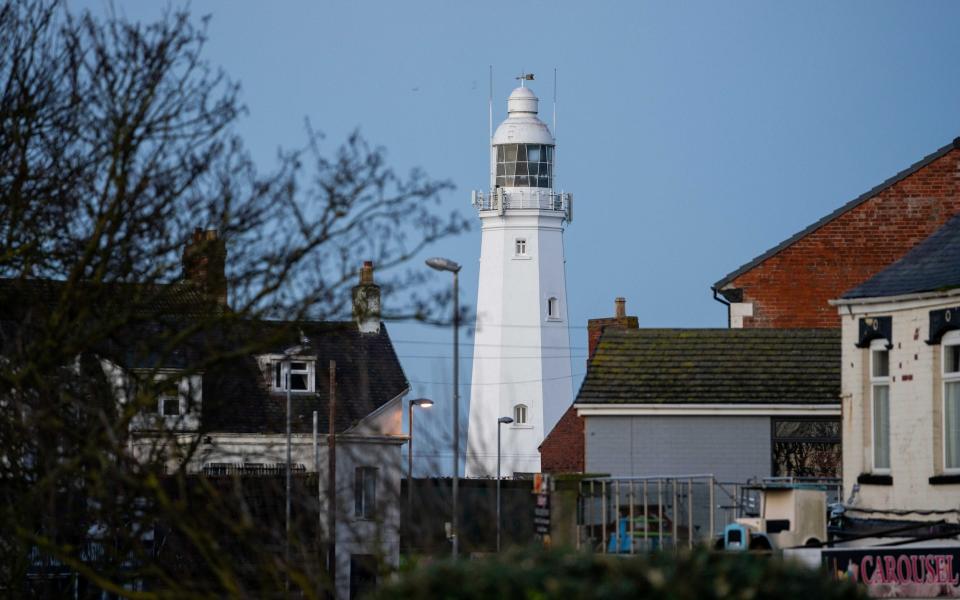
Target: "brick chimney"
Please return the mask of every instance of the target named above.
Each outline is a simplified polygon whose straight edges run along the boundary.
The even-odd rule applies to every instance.
[[[216,229],[208,229],[196,228],[183,249],[182,258],[183,279],[194,284],[211,298],[225,306],[227,302],[227,282],[225,274],[226,250],[225,241],[220,238]]]
[[[375,284],[373,274],[374,270],[373,261],[365,261],[360,271],[360,280],[358,285],[353,288],[353,316],[361,333],[379,333],[381,320],[381,296],[380,287]]]
[[[607,328],[630,329],[638,329],[639,325],[637,316],[626,316],[626,299],[618,296],[615,300],[615,317],[592,319],[588,320],[588,360],[593,356],[603,331]]]

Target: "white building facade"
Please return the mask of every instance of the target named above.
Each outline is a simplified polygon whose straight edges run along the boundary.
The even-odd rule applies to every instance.
[[[572,402],[572,389],[567,310],[563,232],[571,217],[572,196],[554,191],[555,140],[546,124],[538,118],[538,99],[530,89],[520,85],[508,98],[508,115],[491,139],[490,193],[474,193],[473,201],[481,221],[481,251],[466,468],[468,478],[496,475],[499,426],[502,475],[540,472],[539,444]],[[513,418],[513,423],[497,425],[501,417]]]

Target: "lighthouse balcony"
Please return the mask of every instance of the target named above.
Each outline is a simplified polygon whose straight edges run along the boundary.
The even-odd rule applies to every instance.
[[[487,194],[475,190],[472,195],[472,204],[479,212],[494,211],[501,213],[512,210],[537,210],[563,213],[567,220],[571,220],[573,195],[569,193],[555,193],[551,191],[538,188],[514,188],[506,190],[502,188],[498,188]]]

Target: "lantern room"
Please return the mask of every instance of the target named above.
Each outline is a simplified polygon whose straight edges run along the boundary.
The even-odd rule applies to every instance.
[[[508,116],[497,129],[492,139],[493,185],[502,188],[517,187],[552,188],[555,141],[547,125],[538,118],[539,98],[528,88],[522,86],[514,89],[508,100]]]

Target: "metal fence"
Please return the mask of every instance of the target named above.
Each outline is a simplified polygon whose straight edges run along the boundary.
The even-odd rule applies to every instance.
[[[583,479],[580,483],[578,513],[577,547],[608,554],[632,554],[692,547],[703,544],[712,546],[726,525],[741,517],[758,516],[760,509],[759,484],[813,486],[826,491],[828,504],[841,500],[841,481],[833,478],[769,478],[745,483],[719,482],[711,474],[641,477],[607,477]]]
[[[700,544],[712,544],[718,529],[734,518],[736,510],[736,484],[719,484],[712,475],[679,475],[648,477],[592,478],[583,480],[580,484],[577,547],[610,554],[631,554],[691,547]]]

